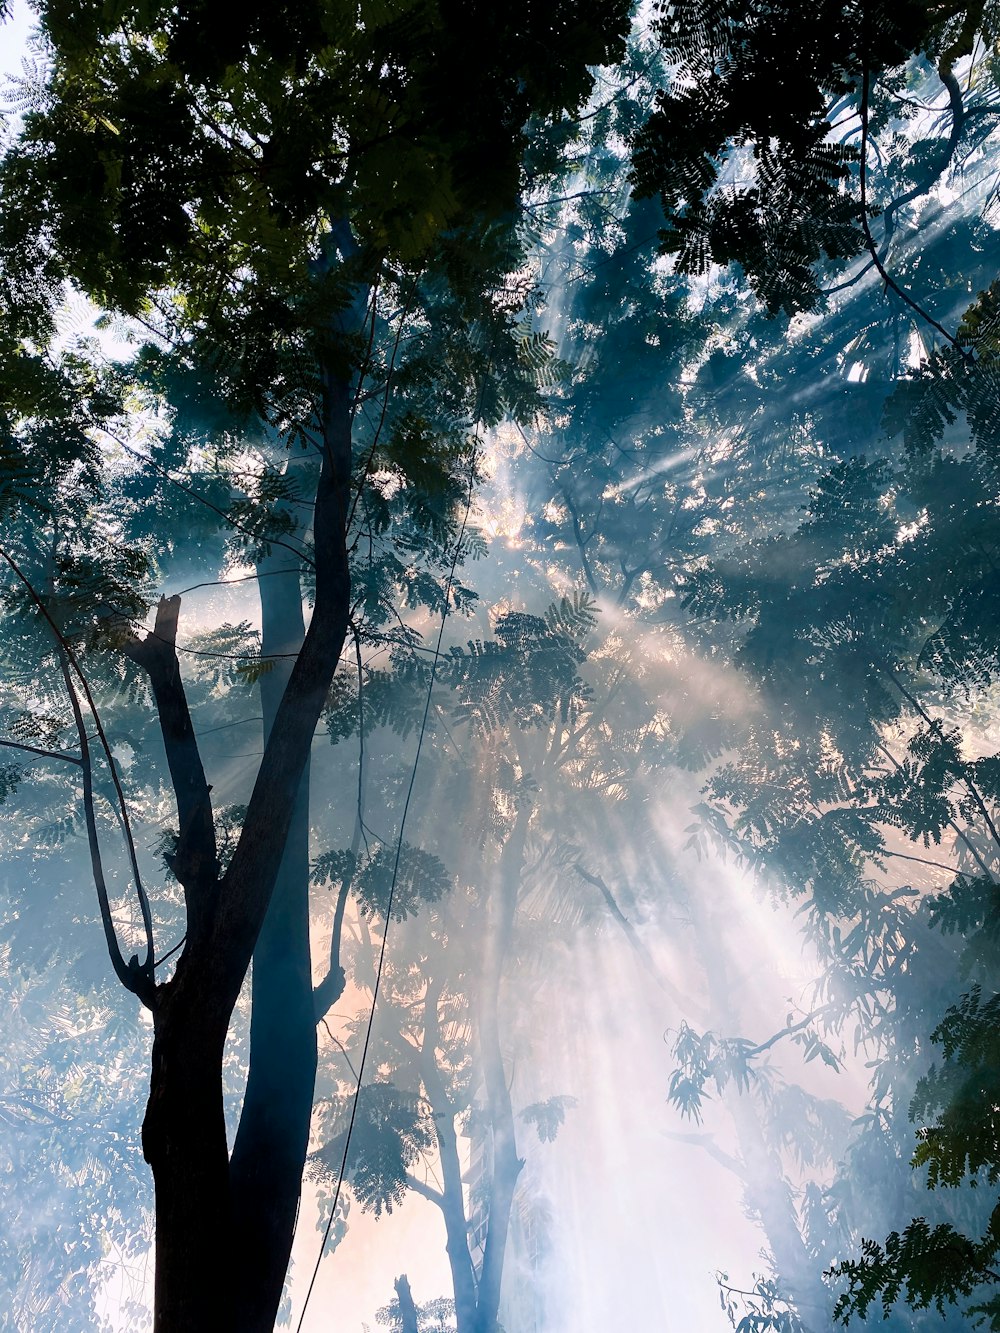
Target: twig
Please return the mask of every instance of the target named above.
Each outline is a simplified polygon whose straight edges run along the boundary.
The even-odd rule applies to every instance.
[[[340,1050],[356,1081],[358,1080],[358,1075],[342,1042],[333,1034],[325,1017],[321,1017],[320,1020],[326,1030],[329,1037]]]

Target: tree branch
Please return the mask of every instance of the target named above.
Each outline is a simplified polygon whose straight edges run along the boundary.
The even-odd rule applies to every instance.
[[[142,882],[125,799],[112,752],[88,681],[69,643],[31,581],[5,549],[0,546],[0,555],[22,585],[50,628],[56,640],[61,670],[68,693],[79,737],[84,784],[84,809],[96,889],[113,968],[122,984],[136,995],[148,1007],[153,1008],[156,992],[152,919],[147,895]],[[93,780],[88,737],[78,696],[72,681],[71,669],[78,679],[92,717],[97,735],[105,755],[117,797],[145,933],[147,957],[141,966],[136,955],[125,965],[111,916],[99,846],[93,797]]]
[[[42,757],[55,759],[81,766],[83,761],[79,756],[71,754],[37,747],[9,740],[0,739],[0,746],[14,749]]]
[[[142,639],[133,638],[124,645],[123,653],[146,671],[152,688],[178,813],[179,833],[178,846],[168,862],[184,889],[187,908],[189,940],[198,940],[206,929],[217,888],[219,871],[214,820],[210,794],[189,710],[175,646],[181,602],[180,596],[159,599],[154,629]]]
[[[405,1181],[407,1188],[417,1194],[441,1208],[444,1204],[444,1196],[442,1192],[427,1184],[411,1174],[406,1174]]]
[[[346,974],[340,962],[340,956],[344,916],[350,888],[351,876],[345,875],[338,894],[331,940],[329,969],[323,979],[314,989],[313,996],[317,1022],[324,1020],[332,1005],[337,1002],[343,993],[346,986]]]
[[[930,716],[916,698],[902,683],[891,669],[884,665],[885,673],[902,696],[932,731],[940,731],[940,722]],[[973,799],[982,816],[996,847],[1000,850],[1000,834],[976,785],[967,774],[962,774],[961,780]]]
[[[819,1017],[832,1010],[836,1007],[831,1004],[822,1007],[806,1015],[800,1020],[779,1030],[769,1038],[750,1049],[746,1051],[747,1058],[758,1055],[773,1047],[781,1040],[807,1027]]]
[[[352,876],[348,873],[342,880],[338,895],[331,938],[329,967],[326,975],[314,990],[314,1006],[318,1021],[326,1014],[343,993],[346,985],[346,975],[340,960],[341,954],[344,917],[350,890]],[[364,823],[365,755],[363,694],[363,676],[359,633],[354,628],[354,638],[358,673],[359,751],[356,818],[351,847],[352,865],[356,865],[356,860],[362,839],[368,849]]]
[[[60,648],[60,665],[80,741],[83,788],[83,809],[94,884],[107,945],[114,972],[123,986],[138,996],[152,1009],[152,990],[148,984],[150,979],[140,967],[136,955],[126,964],[112,916],[98,833],[94,797],[93,773],[89,743],[81,707],[65,653]],[[151,969],[152,959],[151,954],[147,962]]]
[[[639,957],[648,973],[656,982],[660,989],[671,995],[676,1002],[681,998],[661,974],[645,945],[628,919],[622,912],[609,887],[600,875],[587,872],[578,862],[574,862],[574,868],[580,877],[599,890],[614,920],[619,924],[630,944]]]
[[[745,1166],[739,1159],[727,1153],[716,1144],[712,1135],[680,1132],[674,1131],[662,1131],[665,1137],[673,1141],[696,1145],[704,1150],[707,1154],[745,1182],[748,1178]]]
[[[869,139],[869,105],[870,75],[866,66],[862,73],[861,118],[861,139],[859,173],[860,185],[861,225],[867,248],[874,264],[886,286],[890,288],[926,322],[954,346],[962,358],[967,361],[971,359],[971,354],[954,335],[936,320],[897,283],[888,272],[874,241],[868,217],[867,194],[867,151]],[[956,145],[961,126],[961,120],[956,112],[952,139]],[[942,81],[946,83],[947,75],[942,72]],[[949,160],[954,148],[949,149]]]

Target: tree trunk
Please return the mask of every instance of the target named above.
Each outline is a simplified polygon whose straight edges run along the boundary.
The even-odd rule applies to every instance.
[[[285,849],[271,901],[253,956],[249,1077],[230,1165],[234,1244],[233,1295],[238,1333],[271,1333],[279,1309],[300,1200],[302,1174],[307,1153],[317,1059],[309,938],[309,768],[307,764],[299,785]],[[289,558],[284,552],[258,563],[262,621],[262,654],[296,654],[302,645],[304,626],[298,570],[288,568]],[[292,656],[279,658],[259,682],[266,741],[291,670]]]
[[[313,737],[346,636],[351,599],[346,533],[351,477],[351,384],[327,372],[323,384],[322,459],[314,515],[316,594],[311,622],[279,702],[233,858],[219,881],[191,884],[199,893],[188,895],[188,934],[174,977],[155,993],[153,1070],[143,1138],[145,1154],[153,1170],[157,1205],[154,1333],[238,1333],[232,1261],[234,1242],[222,1094],[222,1061],[228,1025],[264,924],[279,874]]]
[[[474,1333],[477,1303],[474,1270],[468,1244],[468,1227],[464,1204],[461,1169],[454,1123],[446,1111],[436,1122],[439,1156],[442,1172],[443,1196],[441,1208],[446,1230],[446,1250],[451,1271],[455,1306],[457,1333]]]
[[[485,965],[479,1017],[479,1039],[493,1149],[493,1165],[488,1227],[479,1287],[475,1333],[496,1333],[502,1278],[513,1199],[523,1162],[517,1155],[514,1119],[503,1059],[499,1019],[499,994],[504,964],[512,942],[530,812],[527,808],[521,810],[500,858],[499,887]]]
[[[421,1055],[421,1077],[428,1100],[433,1110],[442,1181],[440,1206],[446,1229],[446,1250],[451,1270],[457,1333],[474,1333],[476,1326],[477,1300],[475,1274],[468,1243],[468,1223],[465,1209],[461,1165],[455,1128],[455,1109],[448,1096],[436,1060],[436,1051],[439,1039],[439,1022],[437,1004],[440,990],[429,988],[425,1001],[424,1037]]]
[[[231,1294],[231,1214],[221,1072],[227,1023],[204,997],[194,992],[192,974],[179,974],[160,991],[154,1017],[151,1089],[142,1131],[143,1153],[152,1170],[155,1185],[156,1245],[154,1333],[236,1333]]]
[[[394,1285],[397,1296],[401,1326],[401,1333],[418,1333],[417,1314],[407,1276],[403,1274],[395,1280]]]
[[[744,1170],[744,1202],[749,1211],[757,1217],[773,1261],[773,1273],[782,1295],[793,1303],[807,1333],[829,1327],[829,1301],[818,1267],[803,1238],[792,1195],[779,1157],[766,1140],[759,1109],[749,1089],[729,1089],[724,1102],[733,1122]],[[689,895],[689,908],[705,967],[713,1023],[724,1031],[738,1031],[738,1014],[734,1011],[725,928],[716,921],[716,907],[695,891]]]

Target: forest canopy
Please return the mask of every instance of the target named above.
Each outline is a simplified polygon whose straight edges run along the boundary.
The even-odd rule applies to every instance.
[[[10,1020],[3,1049],[0,1265],[14,1329],[268,1330],[376,1323],[403,1333],[546,1333],[682,1322],[745,1333],[1000,1327],[1000,1054],[997,1047],[1000,833],[997,225],[1000,12],[993,3],[518,0],[502,7],[437,0],[215,4],[37,2],[20,73],[8,81],[0,178],[0,801],[3,805],[0,983]]]

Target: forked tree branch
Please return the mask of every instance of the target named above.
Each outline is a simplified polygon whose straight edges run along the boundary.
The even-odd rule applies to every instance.
[[[137,995],[151,1009],[155,985],[150,974],[152,970],[152,951],[148,956],[146,968],[140,967],[136,955],[127,963],[122,952],[113,920],[100,846],[95,810],[93,774],[89,740],[78,695],[73,682],[69,661],[65,652],[60,645],[60,666],[80,740],[84,815],[93,878],[103,927],[112,965],[116,975],[123,986]]]
[[[154,950],[152,919],[148,898],[141,877],[127,806],[111,748],[87,679],[72,648],[41,597],[28,577],[9,553],[0,546],[0,555],[25,589],[56,639],[62,672],[79,736],[84,784],[84,804],[92,864],[102,918],[113,967],[122,984],[152,1009],[155,997]],[[136,955],[125,965],[111,916],[97,834],[89,740],[73,678],[74,673],[79,682],[105,755],[117,798],[144,929],[147,952],[145,961],[140,965]]]

